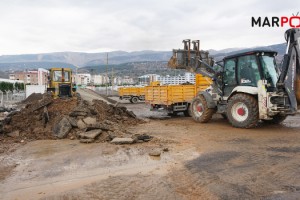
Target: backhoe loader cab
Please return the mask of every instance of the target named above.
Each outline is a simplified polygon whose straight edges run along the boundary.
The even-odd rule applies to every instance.
[[[250,91],[249,87],[258,87],[258,80],[265,80],[268,82],[267,89],[269,91],[274,91],[278,77],[275,59],[277,53],[272,51],[251,51],[253,52],[248,52],[226,57],[223,59],[224,66],[222,75],[220,75],[222,83],[222,93],[221,95],[225,98],[227,98],[233,94],[235,88],[239,86],[239,90],[242,90],[243,86],[246,91],[244,92]]]
[[[72,70],[69,68],[52,68],[49,70],[48,83],[47,92],[51,92],[54,97],[72,97],[74,92],[72,81]]]

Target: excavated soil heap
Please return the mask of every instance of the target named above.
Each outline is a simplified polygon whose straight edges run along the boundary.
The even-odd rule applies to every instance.
[[[7,121],[8,121],[4,126],[4,133],[16,133],[12,135],[16,138],[20,138],[28,140],[49,139],[55,139],[53,134],[52,129],[54,125],[63,115],[67,115],[77,104],[77,99],[75,98],[63,100],[64,99],[53,99],[51,103],[47,106],[48,110],[49,118],[49,122],[46,124],[44,123],[43,118],[44,109],[42,108],[32,112],[32,108],[39,103],[40,100],[36,99],[31,99],[27,105],[20,111],[12,114]]]
[[[12,113],[4,120],[3,132],[5,136],[10,136],[1,139],[4,143],[9,138],[19,142],[22,140],[28,141],[44,139],[70,138],[73,139],[77,138],[80,139],[79,135],[88,131],[96,129],[102,132],[101,137],[93,138],[93,140],[98,139],[102,141],[109,141],[113,138],[127,134],[125,128],[127,126],[133,125],[141,122],[141,120],[137,119],[133,113],[129,111],[124,107],[116,107],[100,100],[94,100],[92,104],[83,100],[79,96],[67,99],[50,99],[51,103],[48,103],[46,107],[48,112],[45,112],[45,106],[40,107],[39,104],[45,99],[50,97],[45,95],[41,98],[35,95],[25,102],[28,102],[25,107],[21,111]],[[94,124],[89,124],[88,120],[92,120]],[[67,127],[67,131],[64,130],[65,126]],[[63,135],[59,132],[62,131]]]
[[[20,103],[24,104],[28,104],[32,102],[35,102],[42,99],[43,98],[43,94],[39,93],[33,93],[27,97],[27,98]]]

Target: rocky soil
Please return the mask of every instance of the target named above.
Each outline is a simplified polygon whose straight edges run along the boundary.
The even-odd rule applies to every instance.
[[[144,122],[138,119],[132,111],[128,111],[126,107],[115,106],[107,103],[101,100],[85,101],[78,95],[72,98],[64,99],[59,98],[55,99],[47,95],[33,94],[23,101],[23,109],[9,113],[0,124],[0,139],[1,143],[0,153],[8,150],[6,143],[25,143],[29,141],[48,139],[64,139],[62,138],[77,139],[82,143],[103,142],[110,142],[117,144],[141,142],[146,142],[152,138],[147,135],[137,135],[127,131],[127,127]]]

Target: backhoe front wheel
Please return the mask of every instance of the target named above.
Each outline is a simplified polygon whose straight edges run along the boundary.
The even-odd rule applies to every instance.
[[[229,121],[232,125],[232,126],[240,128],[252,128],[257,126],[259,119],[259,111],[257,99],[251,95],[239,93],[240,94],[236,94],[229,99],[227,109],[227,116]]]
[[[207,102],[205,98],[201,95],[197,96],[192,100],[192,101],[190,109],[191,109],[191,115],[193,119],[197,122],[203,123],[207,123],[212,117],[212,114],[213,116],[215,110],[211,108],[208,108]]]

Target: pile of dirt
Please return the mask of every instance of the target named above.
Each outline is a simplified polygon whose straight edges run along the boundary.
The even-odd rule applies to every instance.
[[[43,98],[43,94],[39,93],[33,93],[27,97],[27,98],[20,103],[25,104],[26,104],[40,100]]]
[[[27,101],[26,107],[19,111],[13,112],[8,115],[2,123],[4,136],[1,140],[4,142],[7,140],[15,140],[16,142],[46,139],[59,139],[63,138],[78,139],[82,142],[88,143],[93,142],[101,142],[110,141],[116,138],[122,138],[126,137],[135,138],[142,137],[134,135],[126,130],[127,126],[135,125],[142,122],[141,120],[137,119],[133,112],[127,110],[126,107],[120,107],[112,105],[100,100],[95,100],[91,103],[83,100],[79,96],[67,99],[53,99],[47,95],[42,95],[41,99],[39,95],[35,94]]]

